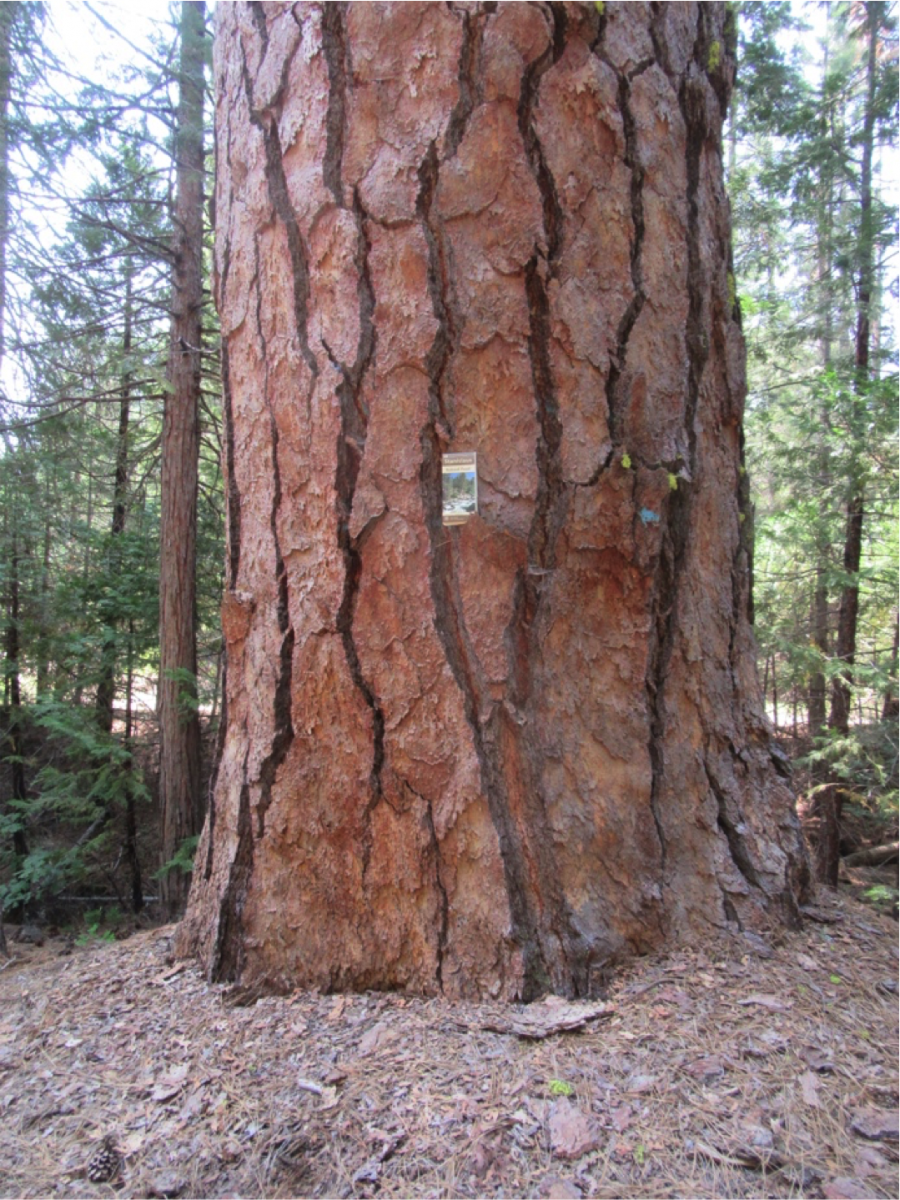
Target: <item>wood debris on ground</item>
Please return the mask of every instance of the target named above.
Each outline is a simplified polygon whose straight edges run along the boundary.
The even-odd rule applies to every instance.
[[[767,941],[739,936],[631,964],[611,986],[603,1005],[556,1003],[501,1007],[375,994],[265,996],[207,983],[195,966],[172,959],[172,926],[140,934],[123,943],[83,948],[62,956],[59,944],[16,944],[16,958],[0,976],[0,1191],[5,1196],[666,1197],[895,1197],[898,1193],[897,926],[855,902],[822,894],[804,930]]]

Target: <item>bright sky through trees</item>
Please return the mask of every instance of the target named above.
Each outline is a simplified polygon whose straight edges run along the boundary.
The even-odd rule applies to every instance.
[[[87,108],[84,98],[85,88],[106,88],[112,96],[147,93],[146,72],[156,64],[163,67],[156,44],[171,52],[176,15],[167,0],[144,0],[138,8],[108,0],[92,4],[76,0],[45,0],[44,46],[54,67],[42,90],[29,93],[27,102],[40,120],[51,104]],[[31,161],[28,167],[37,179],[26,184],[27,172],[11,167],[20,177],[20,196],[32,237],[38,238],[41,252],[49,255],[65,236],[73,202],[82,196],[101,169],[90,145],[73,147],[53,180]],[[2,365],[2,392],[14,406],[28,404],[28,386],[13,355],[7,354]],[[152,114],[147,118],[150,137],[161,146],[169,132]],[[20,322],[28,323],[27,297],[22,297]],[[167,170],[167,156],[160,153],[160,170]],[[8,284],[14,292],[17,282],[12,278]],[[28,159],[28,150],[17,151]]]

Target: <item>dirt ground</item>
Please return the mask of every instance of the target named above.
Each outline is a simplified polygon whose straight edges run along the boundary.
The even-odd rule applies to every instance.
[[[124,942],[69,948],[55,940],[37,948],[9,941],[14,960],[0,967],[0,1192],[3,1196],[366,1197],[896,1197],[898,1193],[897,925],[853,900],[822,893],[800,933],[778,934],[769,942],[748,935],[635,963],[614,982],[603,1007],[544,1002],[522,1009],[370,994],[261,997],[206,983],[196,966],[172,958],[172,926],[138,934]],[[93,1173],[116,1172],[109,1182],[91,1182],[88,1166],[106,1143],[111,1152]]]

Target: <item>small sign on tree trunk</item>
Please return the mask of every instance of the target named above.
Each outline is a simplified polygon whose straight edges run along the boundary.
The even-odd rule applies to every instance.
[[[477,456],[476,452],[445,453],[442,462],[442,508],[444,525],[452,525],[463,524],[478,511]]]

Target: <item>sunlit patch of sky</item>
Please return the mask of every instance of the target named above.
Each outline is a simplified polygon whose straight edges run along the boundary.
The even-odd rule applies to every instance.
[[[85,83],[136,94],[146,88],[139,73],[154,69],[167,47],[172,46],[176,21],[168,0],[142,0],[139,5],[129,5],[119,0],[47,0],[46,45],[62,69],[53,85],[74,102]],[[89,151],[72,154],[64,175],[68,193],[75,194],[83,191],[94,170]],[[150,128],[151,137],[164,138],[162,128]]]

